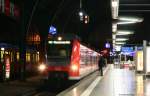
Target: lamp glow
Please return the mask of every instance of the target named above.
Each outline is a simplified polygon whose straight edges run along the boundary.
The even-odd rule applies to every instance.
[[[46,65],[44,64],[42,64],[38,66],[39,71],[44,71],[46,69]]]
[[[112,1],[112,7],[118,7],[118,2],[116,1]]]
[[[83,12],[81,10],[79,13],[79,16],[83,16]]]
[[[59,36],[58,39],[60,42],[62,39],[62,37]]]
[[[4,51],[6,49],[2,47],[1,50]]]
[[[132,22],[142,22],[143,20],[143,18],[133,17],[119,17],[119,20],[127,21]]]
[[[74,64],[71,66],[71,68],[73,71],[77,71],[78,70],[78,66]]]

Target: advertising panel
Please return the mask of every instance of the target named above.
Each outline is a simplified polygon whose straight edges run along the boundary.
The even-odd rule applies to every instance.
[[[146,73],[149,73],[150,71],[150,47],[146,47]]]
[[[137,67],[137,71],[143,71],[143,51],[137,51],[136,56],[136,62],[137,64],[136,63]]]

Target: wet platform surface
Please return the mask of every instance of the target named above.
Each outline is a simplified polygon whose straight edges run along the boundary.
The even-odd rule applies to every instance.
[[[99,82],[92,92],[91,92],[90,96],[150,96],[150,79],[143,79],[143,75],[141,74],[136,74],[134,70],[124,69],[115,68],[112,66],[107,73]]]
[[[87,79],[87,80],[84,81],[77,85],[75,85],[77,86],[71,89],[73,90],[67,90],[69,91],[65,93],[67,94],[63,94],[63,96],[150,96],[150,78],[146,78],[146,79],[143,78],[143,74],[138,74],[133,70],[129,70],[129,68],[125,69],[123,69],[117,68],[112,65],[106,71],[104,76],[100,76],[98,72],[95,72],[95,79],[91,80],[91,81]],[[86,83],[88,84],[88,86],[85,84],[85,86],[84,83]]]

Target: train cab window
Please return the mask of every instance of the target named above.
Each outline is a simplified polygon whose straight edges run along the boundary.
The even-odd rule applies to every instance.
[[[60,56],[62,56],[66,57],[67,55],[67,53],[65,49],[61,49],[60,52]]]
[[[48,51],[47,52],[48,56],[53,56],[51,57],[55,56],[64,57],[69,57],[71,54],[71,45],[65,45],[59,44],[61,45],[49,45],[48,47]]]

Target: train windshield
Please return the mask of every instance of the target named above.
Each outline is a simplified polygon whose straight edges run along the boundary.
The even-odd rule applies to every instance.
[[[48,47],[47,54],[48,64],[51,65],[65,65],[69,64],[70,60],[71,52],[71,44],[49,44]]]

